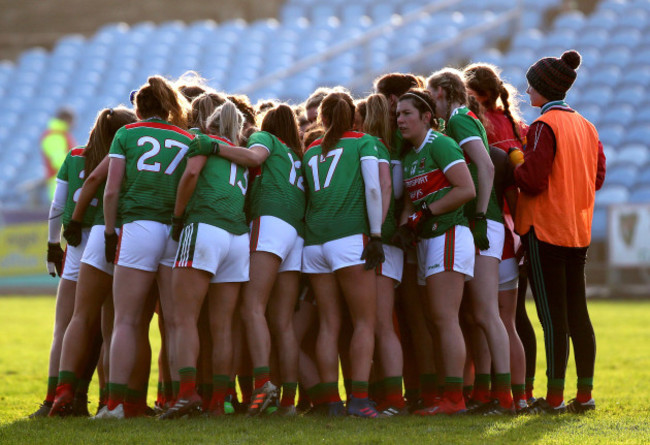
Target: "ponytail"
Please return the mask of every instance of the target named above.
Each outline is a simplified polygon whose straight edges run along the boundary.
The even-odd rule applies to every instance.
[[[502,84],[499,97],[503,105],[504,114],[510,122],[512,127],[513,133],[518,141],[523,147],[524,143],[521,137],[517,123],[510,109],[510,104],[509,99],[510,95],[508,89],[505,85]]]
[[[215,109],[213,113],[208,117],[205,123],[205,127],[208,131],[209,134],[211,134],[227,138],[231,143],[236,144],[238,143],[239,135],[244,122],[244,116],[237,108],[234,103],[229,100],[227,100],[224,104]]]
[[[267,111],[262,121],[261,130],[272,134],[284,142],[296,155],[301,160],[303,153],[299,130],[295,114],[292,108],[285,104],[280,104]]]
[[[334,92],[327,95],[323,100],[320,106],[320,118],[324,125],[326,130],[321,143],[322,153],[324,156],[336,145],[346,131],[349,131],[353,126],[354,122],[355,108],[352,97],[348,94],[344,92]]]
[[[134,99],[138,112],[143,119],[147,118],[158,117],[182,128],[187,128],[189,109],[189,104],[187,100],[171,83],[162,77],[156,75],[148,78],[146,84],[138,90]]]
[[[467,66],[464,70],[465,81],[468,87],[478,95],[485,98],[483,105],[486,109],[490,110],[497,109],[497,101],[500,101],[505,116],[510,121],[515,138],[523,145],[523,141],[519,132],[518,124],[521,120],[518,109],[517,92],[515,88],[511,85],[502,81],[500,77],[500,69],[494,65],[486,63],[476,63]]]
[[[137,121],[137,117],[133,111],[124,107],[116,107],[118,108],[103,109],[98,113],[95,124],[91,130],[88,142],[84,151],[85,162],[84,163],[84,170],[85,178],[87,178],[108,153],[113,139],[117,131],[124,126]]]
[[[392,144],[392,136],[390,114],[390,106],[386,97],[380,94],[371,94],[363,103],[365,106],[365,115],[363,123],[363,131],[367,133],[382,139],[390,151]]]
[[[204,133],[208,132],[207,128],[204,126],[207,119],[214,111],[217,107],[225,103],[226,99],[221,94],[214,92],[209,93],[203,93],[192,101],[191,108],[192,108],[190,125],[193,127],[198,128]]]

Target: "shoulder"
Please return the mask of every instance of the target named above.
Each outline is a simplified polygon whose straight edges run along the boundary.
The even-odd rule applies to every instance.
[[[190,132],[181,128],[166,122],[162,121],[143,121],[126,125],[120,130],[124,130],[126,132],[130,132],[134,130],[158,130],[172,134],[180,135],[193,140],[194,135]]]
[[[208,135],[208,137],[217,141],[221,144],[232,146],[235,145],[227,139],[219,136],[213,135]]]
[[[260,145],[265,147],[270,151],[275,144],[277,138],[273,135],[265,131],[259,131],[252,134],[249,138],[247,146],[250,148],[256,145]]]
[[[316,140],[310,144],[305,153],[305,157],[306,156],[308,152],[312,149],[321,145],[322,141],[323,138],[320,138]]]
[[[345,139],[371,139],[371,141],[374,137],[369,135],[365,133],[353,131],[346,131],[341,138],[342,140]]]
[[[84,157],[85,151],[85,146],[78,146],[71,149],[68,154],[68,157]]]

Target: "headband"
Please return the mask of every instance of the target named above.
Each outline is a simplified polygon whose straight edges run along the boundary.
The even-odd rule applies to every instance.
[[[435,113],[429,104],[423,98],[416,94],[409,92],[406,93],[402,95],[402,97],[406,96],[408,96],[406,95],[415,97],[424,103],[434,116],[435,116]]]

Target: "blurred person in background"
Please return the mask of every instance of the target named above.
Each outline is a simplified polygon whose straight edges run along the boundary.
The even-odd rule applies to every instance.
[[[48,192],[48,196],[50,201],[54,198],[54,194],[56,187],[56,177],[68,153],[76,144],[71,132],[73,126],[75,121],[75,114],[71,109],[64,107],[58,110],[56,115],[47,123],[47,129],[41,137],[40,142],[45,169],[45,179]]]

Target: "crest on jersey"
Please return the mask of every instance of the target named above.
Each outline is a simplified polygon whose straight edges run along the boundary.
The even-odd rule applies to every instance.
[[[419,169],[424,169],[426,160],[426,157],[423,157],[420,161],[419,165]]]

